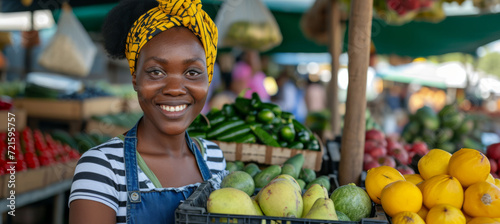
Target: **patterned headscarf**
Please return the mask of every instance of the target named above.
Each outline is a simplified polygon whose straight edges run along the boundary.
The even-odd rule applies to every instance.
[[[153,8],[144,14],[133,24],[131,29],[128,34],[125,54],[129,63],[131,74],[135,72],[136,63],[140,51],[143,46],[156,35],[173,27],[185,27],[189,29],[199,38],[203,45],[206,56],[208,79],[210,84],[213,74],[213,68],[215,61],[217,50],[218,31],[215,24],[205,11],[202,10],[201,0],[157,0],[159,3],[158,7]]]

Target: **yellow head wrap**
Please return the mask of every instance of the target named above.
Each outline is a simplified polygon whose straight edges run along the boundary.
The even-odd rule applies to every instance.
[[[135,68],[139,53],[143,46],[156,35],[173,27],[182,26],[191,30],[201,41],[205,50],[208,78],[210,84],[213,74],[213,68],[215,61],[217,50],[218,31],[215,24],[205,11],[202,10],[201,0],[157,0],[159,3],[158,7],[153,8],[141,16],[133,25],[127,36],[126,50],[125,52],[132,75],[135,71]]]

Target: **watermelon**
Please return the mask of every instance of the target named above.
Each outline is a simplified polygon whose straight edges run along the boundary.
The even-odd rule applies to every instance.
[[[351,221],[349,217],[345,214],[337,210],[336,209],[337,216],[339,221]]]
[[[363,218],[366,218],[370,216],[372,207],[372,202],[366,191],[361,188],[356,186],[354,183],[350,183],[350,184],[342,186],[334,190],[330,197],[333,200],[336,210],[341,212],[347,215],[351,221],[359,221]]]

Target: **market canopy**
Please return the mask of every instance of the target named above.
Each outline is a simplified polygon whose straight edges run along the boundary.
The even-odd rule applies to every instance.
[[[477,48],[490,42],[500,39],[500,30],[496,21],[500,21],[500,13],[488,14],[460,16],[450,16],[438,23],[412,21],[401,26],[389,25],[379,18],[374,18],[372,28],[372,38],[378,54],[393,54],[414,57],[423,57],[433,55],[439,55],[452,52],[460,52],[475,55]],[[307,10],[310,5],[310,0],[304,2],[289,0],[282,4],[288,6],[283,8],[278,7],[278,0],[266,0],[265,2],[271,9],[280,27],[283,37],[283,43],[268,53],[283,52],[308,52],[312,53],[323,52],[328,52],[327,46],[317,44],[305,37],[299,25],[303,12]],[[99,32],[104,19],[109,10],[117,4],[115,0],[72,0],[73,11],[88,31]],[[51,9],[58,8],[57,4],[47,6],[47,1],[35,0],[31,7],[23,7],[19,1],[2,1],[1,10],[5,12],[32,10],[45,7]],[[215,18],[221,2],[213,0],[203,0],[204,8],[211,17]],[[60,11],[56,9],[53,14],[56,20]],[[346,31],[344,50],[347,46],[347,33]]]

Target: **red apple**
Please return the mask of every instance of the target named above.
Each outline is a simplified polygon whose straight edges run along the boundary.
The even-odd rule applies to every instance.
[[[378,162],[383,166],[389,166],[394,168],[396,167],[396,163],[393,157],[389,156],[383,156],[379,158],[378,157]]]
[[[365,163],[369,162],[374,161],[374,159],[370,154],[366,153],[365,153],[363,158],[363,162]]]
[[[385,142],[385,137],[384,133],[379,130],[375,129],[372,129],[365,132],[365,140],[374,140],[381,143],[384,142]]]
[[[424,142],[415,142],[415,144],[414,142],[411,149],[409,150],[417,153],[416,154],[422,155],[422,156],[428,153],[429,150],[427,144]]]
[[[404,0],[406,1],[402,1],[402,6],[409,11],[416,10],[420,8],[420,0]]]
[[[388,151],[390,151],[395,148],[403,148],[403,145],[396,140],[388,137],[386,138],[387,146]]]
[[[498,165],[496,161],[490,158],[488,158],[488,159],[490,163],[490,169],[491,171],[489,172],[493,173],[496,173],[498,168]]]
[[[496,179],[500,178],[499,177],[496,173],[491,173],[492,176]]]
[[[401,165],[397,167],[397,169],[402,175],[409,174],[415,174],[414,170],[408,166],[405,165]]]
[[[412,147],[412,145],[410,144],[404,144],[403,147],[407,152],[410,152]]]
[[[387,154],[387,150],[383,147],[379,146],[374,148],[373,147],[372,151],[368,152],[368,154],[369,154],[375,159],[380,158],[378,157],[385,156]]]
[[[413,160],[413,158],[416,154],[416,152],[408,152],[408,163],[406,164],[411,164]]]
[[[487,148],[486,156],[489,158],[496,160],[500,160],[500,143],[494,143],[496,144],[489,145]]]
[[[376,147],[380,146],[382,145],[378,142],[374,140],[367,140],[366,142],[365,140],[364,152],[367,153],[371,151]]]
[[[431,8],[433,6],[434,2],[431,0],[420,0],[420,7],[423,8]]]
[[[363,170],[367,171],[368,170],[372,168],[379,167],[380,165],[377,161],[373,160],[372,161],[364,163]]]
[[[407,165],[408,163],[409,154],[404,150],[400,148],[396,148],[392,150],[391,151],[390,149],[388,154],[392,156],[396,159],[402,164]]]

